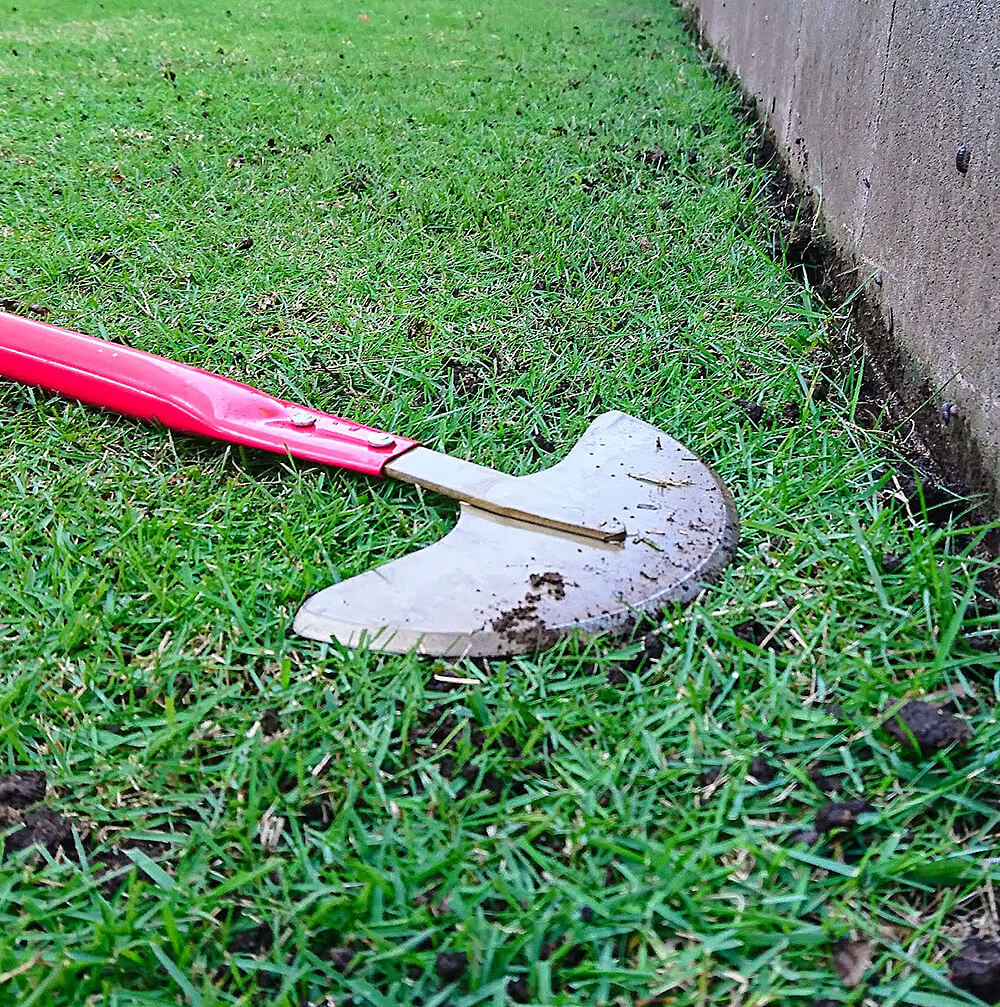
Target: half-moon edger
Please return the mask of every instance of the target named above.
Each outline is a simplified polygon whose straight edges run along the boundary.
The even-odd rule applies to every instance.
[[[209,437],[378,476],[396,477],[461,501],[458,523],[441,541],[318,592],[301,606],[293,626],[302,636],[389,652],[450,656],[500,656],[533,652],[575,632],[587,635],[627,628],[640,613],[657,611],[667,603],[688,601],[729,564],[739,535],[733,499],[714,472],[663,431],[617,410],[598,416],[566,457],[545,471],[517,478],[422,447],[414,441],[282,400],[235,381],[155,355],[13,315],[0,313],[0,375],[184,433]]]

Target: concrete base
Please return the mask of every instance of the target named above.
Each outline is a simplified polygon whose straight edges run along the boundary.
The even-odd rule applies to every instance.
[[[955,451],[977,459],[983,471],[963,473],[975,484],[1000,483],[1000,13],[994,0],[735,0],[683,0],[696,13],[703,34],[752,97],[773,133],[794,180],[815,198],[829,236],[858,264],[869,300],[899,344],[917,387],[930,388],[930,409],[944,438],[971,438],[973,451]]]

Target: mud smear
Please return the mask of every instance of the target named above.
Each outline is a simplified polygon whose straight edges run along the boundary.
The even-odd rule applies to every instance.
[[[537,615],[536,604],[530,602],[504,611],[496,618],[491,621],[491,627],[509,643],[515,646],[531,642],[537,639],[539,649],[543,646],[542,641],[548,631],[546,625]]]

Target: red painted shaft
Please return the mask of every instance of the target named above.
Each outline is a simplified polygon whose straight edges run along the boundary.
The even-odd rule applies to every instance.
[[[385,463],[415,446],[417,442],[272,397],[250,386],[165,358],[28,319],[0,312],[0,376],[33,385],[128,416],[157,423],[179,432],[213,438],[374,475],[381,475]]]

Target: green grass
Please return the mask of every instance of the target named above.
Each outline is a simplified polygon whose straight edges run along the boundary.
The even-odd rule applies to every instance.
[[[45,769],[51,806],[80,825],[79,843],[55,856],[17,854],[0,867],[0,1000],[21,1004],[504,1004],[508,991],[550,1004],[861,1003],[835,976],[831,949],[845,935],[873,942],[869,996],[882,1005],[971,1003],[946,981],[946,960],[960,936],[995,932],[996,715],[1000,659],[969,647],[968,634],[996,632],[976,580],[988,572],[974,532],[929,523],[896,492],[888,444],[856,423],[859,361],[829,362],[831,333],[841,325],[772,254],[764,173],[745,162],[749,137],[734,92],[716,81],[667,2],[392,2],[143,3],[19,0],[0,25],[0,298],[47,307],[50,321],[166,354],[518,474],[552,463],[603,408],[623,408],[666,428],[715,466],[735,492],[744,526],[741,551],[729,572],[686,611],[663,614],[663,657],[637,668],[637,644],[566,645],[534,658],[449,667],[316,645],[289,635],[293,610],[309,592],[439,538],[455,518],[448,502],[406,488],[182,438],[9,384],[0,385],[0,742],[3,769]],[[918,760],[877,728],[886,702],[954,692],[976,738],[966,749]],[[862,840],[836,835],[812,846],[794,840],[827,798],[808,777],[814,763],[877,808]],[[116,892],[93,866],[110,847],[134,851]],[[434,974],[438,951],[466,951],[470,966],[455,983]],[[768,785],[746,778],[759,754],[779,770]],[[735,399],[761,401],[766,419],[750,423]],[[279,819],[280,836],[265,846],[259,826]],[[904,555],[900,569],[885,572],[883,553]],[[802,406],[798,421],[777,420],[788,404]],[[437,675],[468,680],[446,692]]]

